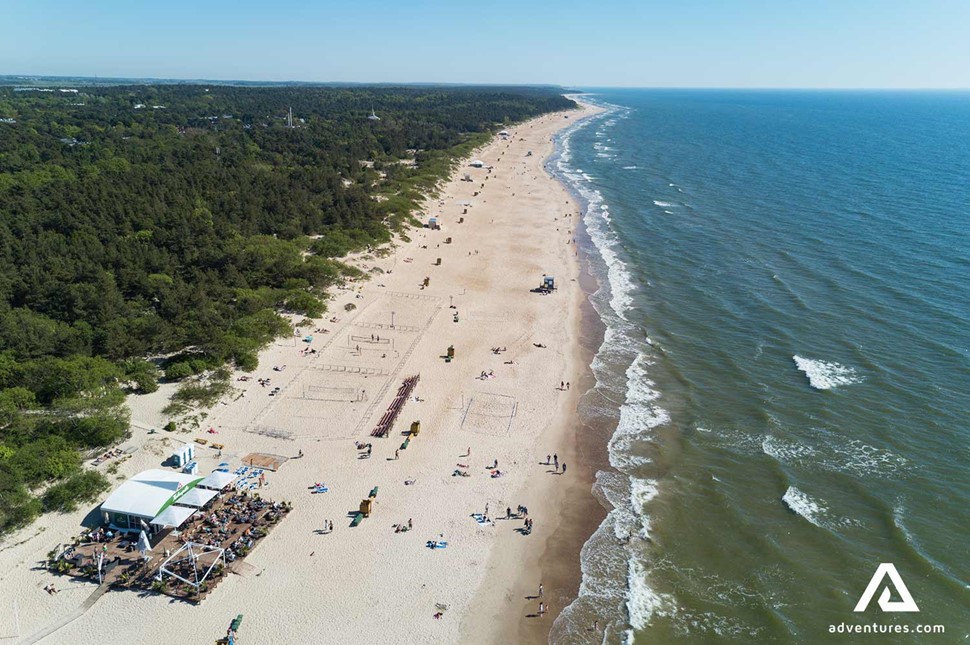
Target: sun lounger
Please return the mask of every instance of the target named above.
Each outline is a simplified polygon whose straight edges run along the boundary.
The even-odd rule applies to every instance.
[[[359,525],[364,517],[363,513],[358,512],[355,516],[350,526],[355,527]]]
[[[378,487],[376,486],[370,491],[369,498],[372,498],[370,499],[376,498],[378,491]]]

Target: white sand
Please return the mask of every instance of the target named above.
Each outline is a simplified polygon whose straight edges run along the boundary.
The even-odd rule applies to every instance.
[[[552,148],[551,135],[583,114],[549,115],[515,127],[508,141],[496,140],[473,154],[495,169],[462,168],[426,210],[441,220],[444,230],[419,229],[387,259],[356,258],[357,265],[385,269],[356,290],[339,291],[326,318],[307,330],[317,355],[300,356],[305,344],[297,338],[279,341],[264,352],[252,381],[234,383],[245,396],[216,405],[207,421],[219,434],[146,434],[160,423],[160,396],[134,398],[132,446],[140,448],[119,468],[119,477],[157,466],[177,442],[199,437],[226,444],[221,458],[208,449],[199,449],[201,472],[208,473],[223,459],[238,467],[240,457],[255,450],[293,458],[276,473],[270,473],[264,497],[294,502],[294,509],[244,561],[253,566],[248,576],[228,575],[199,607],[133,591],[111,591],[42,643],[213,643],[237,613],[244,614],[241,643],[328,643],[495,642],[503,628],[493,620],[516,622],[537,607],[517,593],[534,576],[545,541],[555,527],[562,478],[538,463],[552,452],[568,463],[574,456],[566,433],[578,393],[558,391],[560,381],[575,381],[580,369],[577,341],[581,294],[571,232],[578,219],[578,205],[541,167]],[[18,643],[16,617],[23,639],[76,612],[94,587],[34,568],[51,548],[77,534],[84,512],[46,517],[0,543],[0,637]],[[422,376],[415,393],[422,401],[409,400],[387,440],[368,437],[405,377]],[[524,503],[536,524],[527,538],[514,532],[523,522],[500,519],[483,528],[469,515],[482,512],[487,501],[492,517]],[[373,515],[352,529],[348,515],[375,485],[380,487]],[[559,290],[548,297],[532,293],[544,273],[555,275]],[[421,420],[421,434],[393,460],[411,420]],[[373,457],[359,461],[354,440],[373,442]],[[273,397],[255,381],[268,376],[282,391]],[[443,534],[448,548],[430,551],[424,543]],[[415,530],[397,535],[391,526],[411,518]],[[497,459],[504,477],[491,479],[485,466]],[[324,481],[331,492],[312,496],[306,487]],[[468,464],[469,478],[452,477],[458,463]],[[363,389],[367,400],[355,402],[332,400],[350,396]],[[435,602],[450,605],[441,620],[434,620]],[[318,534],[325,518],[334,521],[334,534]],[[440,357],[454,344],[458,358],[449,364]],[[52,581],[63,592],[51,597],[41,588]],[[561,607],[553,606],[543,620],[550,624]],[[498,345],[508,349],[499,356],[489,350]],[[431,279],[428,289],[419,288],[425,275]],[[475,378],[494,369],[493,379]],[[470,201],[466,216],[459,201]],[[386,343],[370,343],[371,333]],[[467,172],[474,181],[458,181]]]

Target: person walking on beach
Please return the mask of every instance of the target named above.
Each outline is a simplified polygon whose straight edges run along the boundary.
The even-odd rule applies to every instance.
[[[544,603],[540,601],[539,606],[538,614],[541,616],[545,613],[545,608]]]
[[[558,471],[559,465],[558,455],[556,453],[553,458],[554,460],[554,464],[556,471]]]
[[[566,384],[566,390],[568,391],[570,388],[570,384],[568,381]]]
[[[507,507],[506,512],[507,510],[506,517],[507,520],[511,518],[511,511],[510,507]]]
[[[540,599],[543,598],[544,587],[542,583],[541,581],[538,587],[538,596]]]
[[[546,465],[550,465],[551,463],[551,455],[549,455],[547,454],[546,462],[545,463]]]
[[[334,529],[333,522],[331,521],[333,520],[329,521],[328,531],[332,533]]]
[[[562,474],[564,475],[566,472],[566,464],[564,461],[562,464]]]

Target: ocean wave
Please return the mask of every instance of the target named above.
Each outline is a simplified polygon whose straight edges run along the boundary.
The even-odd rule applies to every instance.
[[[909,460],[888,450],[867,444],[859,440],[854,439],[832,447],[837,457],[826,463],[834,470],[838,470],[859,476],[870,476],[889,477],[898,475],[900,471],[910,466]]]
[[[653,204],[659,207],[664,208],[669,208],[674,207],[677,205],[674,203],[658,200],[653,200]]]
[[[608,452],[611,465],[621,471],[629,473],[650,461],[634,448],[651,437],[646,431],[669,422],[670,417],[668,412],[654,403],[660,394],[654,389],[654,384],[647,376],[646,370],[649,358],[641,352],[626,370],[627,382],[627,392],[625,401],[620,409],[620,420],[608,446]]]
[[[798,489],[791,485],[783,495],[782,500],[789,509],[796,514],[801,516],[807,520],[815,526],[822,527],[820,516],[826,512],[826,507],[820,502],[813,499]]]
[[[602,213],[608,210],[599,191],[591,191],[582,186],[578,186],[578,191],[589,203],[584,220],[589,234],[607,268],[607,278],[612,296],[611,305],[616,314],[625,319],[625,314],[632,306],[632,292],[634,288],[633,278],[619,254],[620,242],[604,219],[595,217],[596,212]]]
[[[627,170],[631,170],[639,168],[635,165],[631,165],[629,166],[624,166],[623,169]]]
[[[799,443],[786,441],[769,434],[765,436],[762,442],[762,449],[765,454],[772,457],[778,461],[785,463],[795,461],[801,461],[816,454],[816,451],[810,447]]]
[[[631,506],[635,509],[642,509],[652,500],[658,495],[659,491],[655,480],[632,478],[632,485],[630,497]],[[651,519],[648,513],[641,511],[639,513],[640,527],[639,534],[642,539],[649,539],[651,528]]]
[[[839,363],[805,358],[795,355],[793,359],[798,369],[808,377],[810,386],[818,390],[826,390],[861,382],[861,377],[859,377],[854,369],[844,366]]]
[[[840,517],[836,515],[831,511],[826,503],[805,493],[794,486],[789,486],[782,498],[783,503],[794,513],[804,518],[817,527],[830,530],[861,525],[859,521],[853,519]]]
[[[631,626],[636,630],[646,629],[654,615],[674,616],[677,610],[675,602],[671,596],[657,593],[648,585],[646,568],[638,558],[630,558],[628,565],[628,571],[627,582],[629,590],[629,596],[626,604]]]
[[[779,462],[808,472],[826,471],[847,474],[860,478],[885,478],[896,477],[911,467],[911,461],[887,449],[871,445],[857,439],[845,440],[842,434],[820,429],[799,430],[799,438],[785,438],[770,434],[763,436],[760,446],[763,453]],[[718,438],[733,448],[747,451],[751,447],[753,435],[745,437],[738,433],[729,433]]]

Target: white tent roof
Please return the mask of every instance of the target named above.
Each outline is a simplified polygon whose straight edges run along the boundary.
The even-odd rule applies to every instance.
[[[138,474],[121,485],[101,504],[101,511],[119,513],[145,518],[154,518],[168,505],[174,502],[198,483],[202,478],[198,476],[157,469],[153,469]]]
[[[469,165],[471,166],[480,167],[484,165],[484,162],[480,161],[482,160],[475,160],[471,161]]]
[[[217,491],[204,489],[195,487],[180,497],[177,503],[181,505],[199,508],[203,506],[219,494]]]
[[[231,472],[215,471],[198,483],[198,486],[215,490],[221,490],[236,480],[239,476]]]
[[[170,506],[157,516],[151,520],[151,524],[159,525],[165,527],[177,527],[184,523],[187,519],[197,511],[197,509],[178,506]]]

